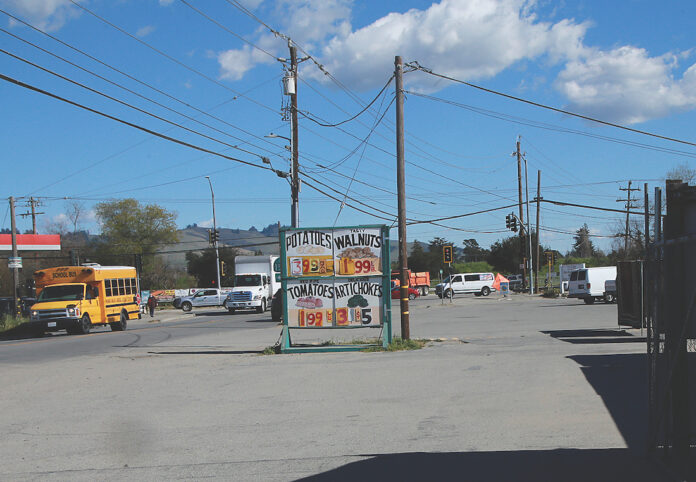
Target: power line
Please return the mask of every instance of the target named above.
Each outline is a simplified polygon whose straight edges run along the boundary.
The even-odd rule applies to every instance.
[[[182,3],[222,29],[244,42],[250,46],[260,51],[274,59],[277,59],[277,56],[258,46],[235,32],[220,23],[208,15],[197,8],[193,6],[185,0],[180,0],[181,4]]]
[[[76,81],[51,70],[34,63],[28,60],[13,54],[0,48],[0,52],[52,75],[72,84],[125,106],[156,119],[205,138],[212,141],[222,144],[232,149],[234,149],[263,158],[263,156],[251,151],[236,146],[207,135],[145,110]],[[203,125],[211,129],[234,138],[238,140],[242,140],[210,125],[204,123],[184,114],[178,112],[150,99],[148,99],[124,87],[118,86],[129,92],[151,101],[158,105]]]
[[[391,83],[394,78],[394,75],[392,75],[383,87],[370,103],[360,111],[354,115],[349,118],[339,122],[331,124],[321,122],[313,118],[312,114],[306,111],[301,111],[306,118],[314,122],[323,127],[336,127],[351,121],[358,117],[371,107],[382,94]],[[374,125],[372,129],[376,128],[377,125]]]
[[[267,170],[272,170],[271,168],[259,165],[223,154],[168,136],[161,133],[133,123],[92,108],[68,99],[2,74],[0,74],[0,79],[24,88],[44,95],[96,114],[163,139],[203,152],[254,167]]]
[[[562,127],[507,114],[476,107],[439,97],[415,92],[411,91],[407,91],[408,94],[434,101],[444,103],[477,113],[486,116],[514,123],[547,130],[564,133],[574,134],[629,146],[635,147],[687,157],[696,157],[695,153],[663,147],[601,135],[570,128]]]
[[[121,28],[80,4],[74,0],[68,0],[74,5],[106,24],[120,32],[164,57],[182,67],[219,86],[231,92],[252,102],[265,109],[277,114],[278,112],[271,108],[239,92],[192,67],[180,61],[159,49]]]
[[[436,73],[431,69],[420,66],[417,61],[406,65],[414,69],[422,71],[428,74],[468,86],[483,91],[538,107],[582,119],[639,134],[674,142],[696,147],[696,143],[640,130],[579,114],[550,106],[490,89],[468,82],[441,74]]]

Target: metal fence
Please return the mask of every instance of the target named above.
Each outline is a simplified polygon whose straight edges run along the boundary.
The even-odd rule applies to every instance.
[[[647,329],[649,431],[648,436],[648,449],[653,455],[664,457],[667,462],[680,464],[688,461],[691,448],[696,440],[695,434],[696,410],[696,318],[696,188],[677,181],[666,181],[667,214],[662,217],[662,190],[656,187],[654,233],[652,241],[648,246],[648,255],[643,267],[643,296],[644,322]]]

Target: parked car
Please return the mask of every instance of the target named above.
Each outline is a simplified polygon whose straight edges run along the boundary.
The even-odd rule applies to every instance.
[[[609,280],[616,280],[617,270],[615,266],[607,267],[595,267],[576,270],[571,273],[569,283],[569,298],[577,298],[581,299],[587,304],[592,304],[597,300],[603,300],[610,303],[605,297],[605,283]]]
[[[401,295],[401,291],[400,286],[393,286],[391,292],[391,299],[400,299]],[[411,301],[420,296],[420,291],[409,286],[408,291],[409,294],[408,297]]]
[[[509,287],[510,291],[518,292],[522,291],[523,287],[523,274],[510,274],[505,276],[509,281]]]
[[[617,294],[616,279],[610,279],[605,282],[604,300],[608,303],[616,303],[617,298]]]
[[[457,294],[472,293],[478,296],[487,296],[496,289],[492,286],[495,278],[493,273],[464,273],[460,274],[453,274],[444,279],[442,283],[436,285],[436,294],[440,297],[450,297],[450,292],[452,295]]]

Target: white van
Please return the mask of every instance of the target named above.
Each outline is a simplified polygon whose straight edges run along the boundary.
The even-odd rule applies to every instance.
[[[591,304],[600,299],[605,301],[605,282],[608,280],[616,280],[617,272],[615,265],[609,267],[597,267],[581,269],[572,272],[568,283],[569,293],[569,298],[577,298],[582,299],[587,304]]]
[[[440,297],[450,297],[450,289],[453,294],[473,293],[477,296],[487,296],[496,289],[493,286],[495,277],[492,273],[463,273],[461,274],[454,274],[444,279],[442,283],[435,286],[436,294]]]

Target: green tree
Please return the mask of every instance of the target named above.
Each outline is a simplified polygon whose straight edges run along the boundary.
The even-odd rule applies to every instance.
[[[482,247],[478,244],[477,240],[472,238],[463,240],[463,246],[464,244],[463,252],[464,262],[476,262],[485,260],[487,255],[489,251]]]
[[[435,237],[429,242],[428,253],[428,257],[431,277],[439,275],[439,270],[441,269],[445,272],[447,272],[447,266],[443,260],[443,246],[454,246],[454,243],[440,237]],[[453,253],[456,262],[456,248],[453,248]]]
[[[588,225],[585,223],[582,227],[577,230],[574,239],[573,248],[569,254],[574,257],[587,258],[593,257],[598,253],[591,239]]]
[[[142,254],[141,289],[161,289],[174,286],[178,275],[173,268],[156,258],[155,254],[158,247],[164,244],[176,243],[178,239],[176,223],[176,214],[156,204],[143,205],[133,198],[99,203],[95,208],[97,218],[101,225],[102,235],[94,247],[88,260],[98,262],[104,265],[118,264],[133,265],[135,254]]]
[[[196,279],[199,287],[215,287],[217,282],[216,255],[214,248],[208,248],[199,253],[192,252],[186,253],[187,269],[188,273]],[[232,286],[234,279],[234,262],[239,250],[232,248],[220,248],[219,252],[220,256],[220,261],[225,263],[225,275],[223,276],[221,271],[221,283],[223,287],[228,287]]]
[[[413,244],[411,249],[411,253],[408,258],[408,265],[410,270],[414,272],[418,272],[429,271],[429,264],[428,255],[425,251],[422,244],[416,239]]]
[[[153,252],[159,244],[178,242],[177,228],[175,222],[177,214],[155,204],[141,205],[136,199],[125,199],[100,203],[96,205],[96,215],[101,225],[102,240],[109,245],[111,253],[118,254],[126,253],[133,254],[141,254]]]
[[[522,241],[519,236],[510,236],[491,245],[490,251],[486,259],[487,262],[494,267],[496,271],[507,273],[519,273],[522,271],[519,266],[523,261],[520,256],[521,252],[521,245]],[[536,232],[532,232],[531,239],[533,248],[532,252],[534,263],[536,263],[536,248],[535,250],[537,236]],[[548,249],[540,244],[540,252],[542,257],[541,264],[543,266],[543,253]]]

